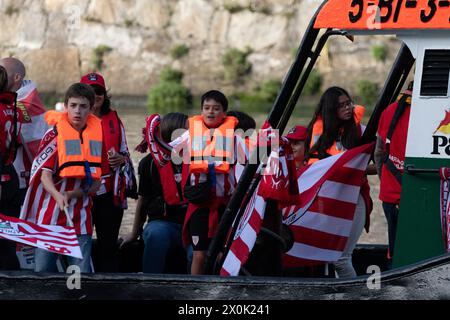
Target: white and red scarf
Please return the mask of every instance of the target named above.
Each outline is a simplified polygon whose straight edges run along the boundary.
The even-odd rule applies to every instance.
[[[450,168],[440,168],[439,172],[441,180],[440,187],[440,207],[441,219],[442,235],[446,251],[446,252],[450,252],[450,200]]]

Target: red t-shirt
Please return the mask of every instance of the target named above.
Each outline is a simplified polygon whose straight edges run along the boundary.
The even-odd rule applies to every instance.
[[[407,138],[410,112],[410,107],[407,107],[401,116],[395,128],[391,138],[390,151],[389,157],[399,171],[403,173]],[[384,202],[399,204],[401,192],[401,186],[392,173],[387,169],[386,165],[382,165],[382,169],[380,185],[380,192],[379,199]],[[385,151],[385,145],[388,131],[398,105],[398,101],[392,104],[382,113],[378,129],[378,136],[383,140],[383,148]]]
[[[14,123],[15,119],[14,114],[14,103],[13,96],[8,93],[0,93],[0,157],[7,165],[11,164],[14,160],[14,153],[7,155],[9,151],[12,140],[14,136]],[[17,125],[15,134],[15,139],[19,145],[20,142],[19,135],[21,130],[22,114],[18,108],[17,110]]]

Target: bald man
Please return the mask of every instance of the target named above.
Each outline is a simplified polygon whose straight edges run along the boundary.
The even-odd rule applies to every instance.
[[[29,182],[31,167],[33,160],[37,153],[40,142],[48,128],[48,126],[44,119],[45,108],[40,98],[35,85],[31,80],[25,80],[26,73],[26,69],[22,61],[16,58],[10,57],[0,59],[0,65],[6,69],[8,76],[8,91],[12,91],[17,92],[17,108],[22,112],[21,140],[22,142],[17,149],[17,153],[13,165],[11,177],[12,180],[8,189],[8,211],[9,215],[18,217],[20,214],[20,209],[24,201]]]
[[[8,58],[4,58],[0,60],[0,65],[4,67],[8,74],[8,86],[7,91],[17,92],[21,88],[23,81],[26,75],[26,70],[24,64],[19,60],[15,58],[9,57]]]
[[[17,111],[15,102],[16,96],[9,91],[8,75],[6,69],[0,66],[0,158],[0,213],[9,216],[17,216],[17,206],[10,205],[17,199],[18,186],[17,181],[18,181],[15,169],[13,164],[16,154],[16,147],[19,142],[17,137],[20,130],[20,123],[22,119]],[[16,243],[1,239],[0,242],[0,270],[19,270],[19,262],[16,256]]]
[[[19,212],[28,186],[31,167],[32,162],[37,153],[40,141],[49,127],[44,120],[45,107],[41,100],[37,91],[36,86],[31,80],[25,80],[26,73],[26,69],[22,61],[16,58],[10,57],[0,59],[0,65],[4,67],[8,74],[8,91],[17,92],[17,106],[21,111],[23,115],[22,132],[21,140],[23,142],[17,151],[17,155],[14,163],[14,167],[17,173],[20,193],[17,200],[13,205],[16,205]]]
[[[25,80],[26,72],[24,64],[18,59],[11,57],[0,59],[0,65],[4,67],[8,74],[8,90],[17,92],[18,96],[18,107],[24,115],[24,125],[22,129],[24,145],[23,156],[25,164],[14,164],[19,174],[21,188],[26,188],[28,183],[27,179],[29,175],[29,171],[32,162],[37,153],[40,141],[44,135],[48,128],[43,116],[46,111],[45,107],[40,98],[35,84],[29,80]]]

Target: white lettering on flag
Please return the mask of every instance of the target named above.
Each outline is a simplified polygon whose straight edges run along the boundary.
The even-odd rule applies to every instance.
[[[77,258],[82,259],[82,255],[75,229],[70,227],[55,226],[39,225],[26,221],[0,214],[0,238],[28,245],[55,253],[70,256]]]

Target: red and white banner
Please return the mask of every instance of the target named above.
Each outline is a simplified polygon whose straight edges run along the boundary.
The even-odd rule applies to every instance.
[[[48,126],[44,118],[45,108],[39,96],[35,85],[32,81],[24,80],[22,86],[18,91],[17,106],[23,115],[22,120],[20,138],[23,143],[19,147],[17,150],[17,154],[14,162],[14,166],[19,178],[19,187],[23,189],[28,187],[29,183],[30,167],[38,151],[40,142],[46,131]]]
[[[450,168],[440,168],[439,173],[441,178],[440,191],[440,205],[441,219],[442,235],[446,251],[449,252],[450,250]]]
[[[337,261],[341,256],[347,242],[350,232],[356,206],[359,196],[361,187],[365,181],[365,171],[375,144],[368,144],[319,161],[305,168],[297,179],[299,194],[299,205],[292,205],[283,209],[283,223],[289,225],[294,234],[295,242],[293,247],[285,256],[285,266],[311,263],[312,264]],[[246,261],[253,247],[262,224],[266,205],[267,190],[263,198],[258,190],[255,194],[240,222],[232,244],[221,271],[221,276],[238,276],[241,267]]]
[[[42,192],[39,192],[41,185],[40,179],[41,175],[41,170],[47,160],[51,158],[53,154],[55,154],[57,150],[57,133],[53,130],[48,130],[50,131],[46,134],[41,142],[41,149],[39,153],[35,158],[31,167],[30,182],[29,188],[26,195],[21,211],[20,215],[20,219],[35,223],[37,222],[36,218],[37,210],[38,212],[39,201],[33,201],[37,196],[38,200]]]
[[[29,222],[0,214],[0,238],[32,246],[33,247],[40,248],[58,254],[70,256],[77,258],[82,259],[82,255],[76,233],[74,228],[58,226],[49,226],[39,225]]]
[[[47,111],[39,96],[35,84],[31,81],[25,79],[23,85],[17,92],[18,96],[17,101],[17,106],[22,112],[24,116],[21,133],[22,133],[23,142],[26,143],[28,150],[33,158],[36,156],[39,146],[41,140],[48,128],[48,126],[44,119],[44,113]],[[34,159],[30,159],[31,162]]]

